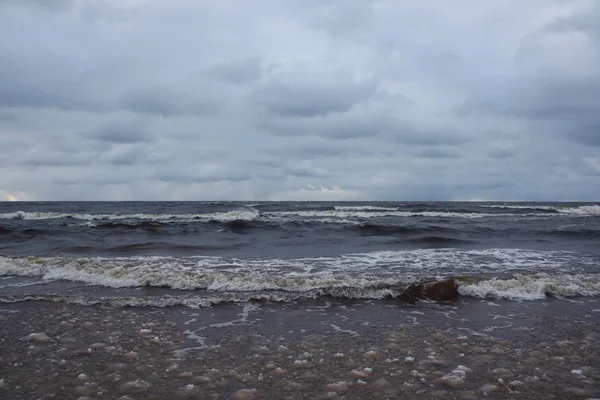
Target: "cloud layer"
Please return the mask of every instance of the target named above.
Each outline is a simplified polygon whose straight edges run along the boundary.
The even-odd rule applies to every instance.
[[[530,0],[458,1],[318,0],[216,2],[175,0],[0,0],[0,200],[468,200],[599,200],[600,188],[600,3],[592,0]]]

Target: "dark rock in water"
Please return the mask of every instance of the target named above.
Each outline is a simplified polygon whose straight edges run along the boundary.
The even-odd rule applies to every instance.
[[[405,301],[413,302],[420,299],[424,299],[438,301],[454,300],[459,296],[458,289],[458,285],[454,277],[439,281],[430,281],[413,284],[406,288],[401,297]]]
[[[237,219],[229,222],[229,227],[233,230],[239,230],[244,229],[249,227],[249,223],[246,221]]]

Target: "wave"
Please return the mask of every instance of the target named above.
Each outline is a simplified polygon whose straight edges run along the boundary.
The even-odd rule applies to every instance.
[[[433,232],[438,233],[459,233],[458,229],[441,226],[414,226],[406,225],[402,226],[368,223],[358,224],[359,231],[364,235],[375,236],[388,236],[403,235],[423,233],[429,233]]]
[[[593,216],[600,215],[600,205],[586,205],[574,207],[542,205],[522,205],[490,204],[480,206],[486,208],[491,208],[536,211],[544,211],[548,213],[554,213],[567,214],[581,216]]]
[[[259,218],[260,214],[258,210],[250,208],[234,210],[225,212],[201,214],[78,214],[43,212],[28,212],[20,211],[12,213],[0,213],[0,219],[46,220],[49,219],[72,219],[90,221],[119,221],[138,220],[168,222],[205,221],[213,221],[253,220]]]
[[[264,212],[262,215],[266,217],[287,217],[291,216],[309,218],[354,218],[367,219],[377,217],[427,217],[450,218],[466,218],[470,219],[475,218],[493,217],[520,216],[519,214],[478,213],[473,212],[467,213],[456,212],[430,211],[417,212],[388,210],[390,211],[364,211],[351,209],[347,210],[339,210],[324,210],[308,211],[304,210],[292,211],[282,211]]]
[[[20,294],[0,295],[0,302],[15,302],[36,300],[51,301],[61,301],[85,305],[102,304],[121,307],[128,306],[151,306],[158,307],[183,306],[195,308],[208,307],[225,303],[254,302],[292,302],[323,297],[346,299],[359,299],[372,300],[395,299],[411,302],[420,300],[439,301],[455,300],[460,296],[472,297],[484,299],[523,301],[541,300],[550,297],[600,296],[600,276],[588,274],[570,275],[556,275],[538,274],[530,276],[519,275],[504,279],[473,276],[452,277],[435,280],[431,279],[404,285],[397,282],[371,282],[367,285],[354,286],[348,285],[326,286],[298,291],[268,290],[230,291],[206,291],[200,295],[194,294],[151,296],[108,296],[102,297],[53,294]]]
[[[544,252],[514,249],[472,250],[442,249],[420,249],[416,250],[348,254],[342,256],[293,259],[227,259],[219,257],[138,257],[84,258],[0,257],[0,276],[39,277],[46,282],[65,281],[110,288],[158,287],[176,291],[182,295],[208,297],[229,301],[233,298],[297,299],[327,296],[363,299],[379,299],[405,297],[419,297],[413,293],[428,293],[428,298],[439,289],[419,289],[423,284],[440,283],[439,290],[448,291],[448,279],[453,280],[458,295],[486,298],[503,298],[515,300],[532,300],[549,296],[600,296],[600,274],[589,271],[597,271],[597,261],[591,257],[571,252]]]
[[[600,205],[584,205],[586,206],[572,207],[558,207],[556,208],[559,213],[575,215],[590,216],[600,216]]]
[[[334,210],[341,211],[396,211],[399,209],[396,207],[386,207],[376,206],[364,205],[362,206],[358,205],[354,205],[350,206],[334,206]]]
[[[490,204],[488,205],[481,205],[481,207],[486,208],[512,209],[521,210],[537,210],[550,211],[554,212],[558,210],[556,206],[530,205],[511,205],[501,204],[503,205],[497,204]]]
[[[469,240],[467,240],[449,237],[439,236],[426,236],[413,238],[408,239],[408,242],[414,244],[421,244],[435,246],[455,245],[468,244],[473,242]]]

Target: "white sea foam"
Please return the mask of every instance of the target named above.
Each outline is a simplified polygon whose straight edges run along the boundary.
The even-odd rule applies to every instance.
[[[557,208],[557,211],[564,214],[580,215],[585,216],[600,216],[600,205],[586,205],[584,206],[568,208]]]
[[[353,209],[336,209],[332,210],[314,210],[282,211],[267,212],[263,213],[264,216],[270,218],[287,217],[292,216],[310,218],[358,218],[365,219],[377,217],[430,217],[453,218],[464,218],[471,219],[475,218],[494,217],[519,216],[519,214],[478,213],[467,213],[445,212],[430,211],[416,212],[392,210],[387,210],[369,211]]]
[[[186,290],[200,289],[223,300],[242,295],[255,296],[278,296],[282,299],[316,297],[326,294],[339,297],[376,299],[399,296],[407,285],[426,279],[454,276],[473,276],[477,279],[465,280],[459,285],[459,292],[464,295],[486,298],[503,298],[521,300],[544,298],[548,294],[560,296],[591,296],[600,294],[600,275],[589,274],[596,266],[594,258],[571,252],[544,252],[514,249],[468,250],[444,249],[421,249],[421,250],[357,253],[334,257],[290,259],[226,259],[218,257],[184,257],[64,258],[60,257],[46,258],[32,257],[20,258],[0,257],[0,276],[37,276],[45,282],[62,280],[115,288],[150,286]]]
[[[554,206],[531,205],[519,205],[497,204],[489,204],[487,205],[483,205],[480,207],[489,208],[512,209],[529,209],[546,210],[550,211],[558,209]]]
[[[573,275],[559,274],[552,275],[546,274],[537,274],[533,275],[518,275],[511,279],[497,279],[481,280],[473,283],[459,284],[458,292],[462,295],[483,298],[491,298],[515,300],[534,300],[543,299],[550,295],[569,297],[580,296],[596,296],[600,295],[600,275],[596,274],[577,274]]]
[[[260,214],[257,209],[249,208],[241,209],[218,213],[196,214],[145,214],[141,213],[135,214],[74,214],[44,212],[28,212],[20,211],[12,213],[0,213],[0,219],[14,219],[37,220],[57,219],[68,218],[89,221],[112,221],[135,220],[144,220],[166,222],[195,221],[193,220],[205,221],[216,220],[216,221],[253,220],[259,218]]]
[[[469,219],[491,217],[550,217],[554,214],[542,213],[517,214],[513,213],[490,213],[472,212],[466,213],[434,211],[423,211],[419,212],[405,211],[391,207],[365,206],[335,206],[334,210],[296,210],[276,211],[261,213],[256,209],[249,207],[217,213],[191,214],[98,214],[76,213],[34,212],[19,211],[10,213],[0,213],[0,219],[22,219],[27,220],[72,219],[90,222],[140,220],[164,222],[188,222],[197,221],[204,222],[214,220],[224,222],[238,220],[244,220],[248,221],[259,219],[279,221],[291,220],[292,217],[310,218],[314,220],[326,223],[347,223],[352,221],[348,218],[364,219],[382,217],[422,217],[445,218],[464,218]],[[532,205],[485,205],[482,207],[509,209],[523,209],[556,210],[558,215],[585,216],[595,216],[600,215],[600,205],[589,205],[577,207],[563,207]]]
[[[335,206],[334,209],[340,211],[396,211],[399,209],[396,207],[391,207],[369,206],[362,206],[355,205],[351,206]]]
[[[600,215],[600,205],[587,205],[575,207],[558,206],[542,205],[520,205],[498,204],[488,204],[481,207],[488,208],[513,209],[523,209],[540,210],[555,211],[563,215],[584,216],[593,216]],[[541,214],[544,215],[548,214]]]

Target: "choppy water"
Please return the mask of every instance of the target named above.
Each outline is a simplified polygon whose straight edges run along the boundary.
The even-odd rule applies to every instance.
[[[600,205],[579,203],[410,203],[388,202],[363,203],[291,202],[241,203],[237,202],[75,203],[0,203],[0,301],[18,301],[32,299],[120,305],[171,305],[206,306],[223,302],[255,300],[292,301],[323,296],[368,299],[399,298],[408,286],[417,282],[455,277],[462,296],[518,300],[542,299],[548,296],[571,297],[600,295]]]

